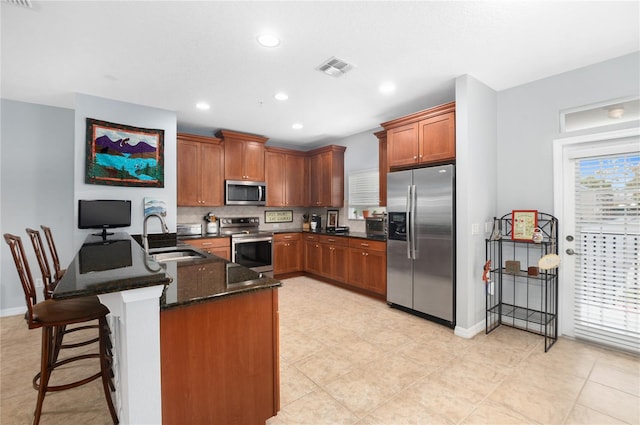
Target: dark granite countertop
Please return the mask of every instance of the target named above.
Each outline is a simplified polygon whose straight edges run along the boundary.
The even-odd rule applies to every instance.
[[[112,235],[104,242],[100,236],[89,236],[67,268],[65,274],[58,284],[53,294],[53,299],[62,299],[110,293],[150,286],[169,284],[171,278],[156,262],[147,260],[145,253],[141,246],[126,233],[117,233]]]
[[[349,237],[367,239],[369,240],[386,241],[386,236],[379,236],[369,235],[365,232],[350,232],[340,233],[330,232],[325,229],[312,231],[313,230],[303,230],[299,228],[290,228],[288,229],[277,229],[273,230],[273,234],[282,233],[294,233],[299,232],[307,234],[315,234],[332,236],[343,237]]]
[[[100,237],[89,237],[67,269],[65,275],[56,288],[53,298],[60,299],[102,294],[155,285],[166,285],[160,300],[160,309],[175,308],[250,291],[272,288],[281,285],[279,281],[262,275],[257,272],[184,244],[186,248],[198,251],[204,258],[175,262],[158,263],[147,258],[146,254],[137,241],[139,235],[128,236],[125,232],[111,236],[105,244]],[[154,235],[149,239],[151,248],[162,247],[181,246],[173,233],[166,236]]]

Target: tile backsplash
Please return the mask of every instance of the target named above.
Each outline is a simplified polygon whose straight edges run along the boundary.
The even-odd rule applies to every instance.
[[[219,217],[243,217],[247,216],[251,217],[255,216],[260,218],[260,230],[265,231],[280,229],[301,229],[303,221],[302,217],[304,213],[321,215],[323,228],[326,224],[327,214],[327,210],[335,208],[275,207],[237,206],[224,206],[220,207],[177,207],[177,223],[183,224],[190,223],[200,223],[204,225],[204,216],[209,213],[213,213]],[[293,221],[286,223],[265,223],[265,211],[278,211],[281,210],[293,210]],[[365,232],[365,225],[363,220],[348,220],[346,216],[346,209],[342,207],[339,211],[338,224],[349,226],[351,232]]]

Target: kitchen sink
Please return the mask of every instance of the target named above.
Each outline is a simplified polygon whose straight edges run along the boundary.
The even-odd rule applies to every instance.
[[[196,259],[205,258],[205,255],[198,252],[189,248],[175,247],[174,249],[168,248],[162,248],[155,250],[150,250],[149,254],[152,259],[157,262],[168,262],[177,261],[192,260]]]

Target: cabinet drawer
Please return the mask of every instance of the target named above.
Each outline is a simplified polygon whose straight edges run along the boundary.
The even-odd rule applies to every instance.
[[[320,238],[320,236],[316,234],[304,234],[303,239],[305,241],[313,241],[318,242]]]
[[[302,240],[301,239],[301,233],[277,233],[279,234],[274,234],[274,242],[296,241]]]
[[[343,246],[349,246],[349,237],[339,236],[319,235],[319,242]]]
[[[349,245],[350,247],[355,248],[365,249],[375,251],[386,251],[386,242],[378,241],[374,241],[365,239],[355,238],[350,238]]]
[[[218,248],[225,247],[230,247],[230,238],[226,237],[222,237],[220,238],[209,238],[190,240],[184,240],[183,242],[200,249]]]

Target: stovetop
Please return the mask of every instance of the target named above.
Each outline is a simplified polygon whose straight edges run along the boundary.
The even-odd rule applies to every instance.
[[[260,222],[259,217],[224,217],[219,219],[220,223],[219,226],[221,235],[229,235],[235,238],[250,237],[265,237],[272,236],[271,232],[260,231],[259,226]]]

